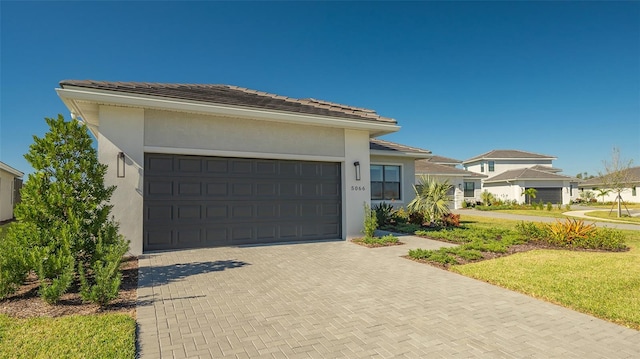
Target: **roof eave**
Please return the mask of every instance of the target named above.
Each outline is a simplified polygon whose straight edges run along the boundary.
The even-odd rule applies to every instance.
[[[391,122],[379,122],[312,115],[245,107],[169,98],[157,96],[141,95],[104,90],[90,89],[68,85],[64,88],[55,88],[58,95],[73,114],[82,118],[95,135],[99,127],[99,119],[92,115],[84,113],[78,103],[80,101],[98,104],[110,104],[122,106],[142,108],[159,109],[215,115],[264,120],[268,121],[292,123],[351,129],[366,130],[374,137],[397,132],[401,127]]]
[[[4,170],[4,171],[8,172],[18,178],[22,178],[24,175],[24,173],[4,163],[0,162],[0,169]]]
[[[432,154],[424,153],[408,152],[396,151],[374,150],[370,150],[370,155],[385,156],[410,158],[421,159],[430,158]]]
[[[485,160],[557,160],[557,157],[533,157],[535,158],[527,157],[516,157],[502,158],[482,157],[483,158],[478,158],[467,160],[462,161],[462,164],[466,164]]]

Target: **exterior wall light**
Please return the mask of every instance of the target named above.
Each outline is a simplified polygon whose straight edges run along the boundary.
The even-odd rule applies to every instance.
[[[124,178],[125,176],[125,156],[124,152],[119,152],[117,155],[117,177],[120,178]]]
[[[359,161],[355,161],[354,163],[355,171],[355,177],[357,181],[360,181],[361,179],[361,169]]]

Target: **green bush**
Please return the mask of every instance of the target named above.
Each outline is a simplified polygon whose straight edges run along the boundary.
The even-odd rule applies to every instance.
[[[572,210],[571,209],[571,205],[570,204],[566,204],[565,206],[565,210],[568,211]]]
[[[546,210],[549,211],[551,211],[553,209],[553,205],[549,202],[547,202],[546,206]]]
[[[578,240],[575,245],[582,248],[612,250],[612,251],[623,250],[627,248],[625,241],[625,236],[623,232],[619,230],[605,227],[606,228],[598,228],[594,234]]]
[[[403,233],[408,233],[413,234],[420,230],[422,226],[418,225],[409,223],[404,223],[402,224],[397,224],[394,228],[395,231]]]
[[[395,210],[392,215],[392,219],[397,225],[401,224],[405,224],[407,223],[409,219],[409,215],[405,209],[404,208],[400,208],[396,210]]]
[[[433,262],[440,263],[443,265],[452,264],[458,264],[459,262],[450,254],[444,251],[438,250],[426,250],[419,248],[418,249],[410,250],[408,256],[414,259],[425,260]]]
[[[391,223],[392,218],[395,211],[393,205],[382,202],[372,207],[376,214],[377,224],[379,226],[383,226]]]
[[[516,229],[520,235],[521,234],[524,239],[533,239],[537,240],[542,239],[548,237],[548,227],[541,223],[529,222],[522,221],[516,224]]]
[[[363,233],[365,236],[365,238],[373,238],[375,235],[375,231],[378,225],[377,220],[376,212],[372,210],[366,202],[364,205],[364,226]]]
[[[39,293],[46,302],[55,303],[74,283],[80,273],[76,273],[77,266],[96,268],[96,262],[107,263],[103,254],[116,249],[119,254],[122,248],[128,248],[128,243],[117,232],[117,225],[109,216],[112,207],[108,202],[116,186],[106,187],[103,180],[108,167],[98,162],[96,150],[92,146],[92,141],[86,126],[75,120],[67,122],[60,114],[57,119],[46,118],[50,130],[41,138],[34,136],[34,141],[25,157],[35,170],[28,178],[21,190],[21,202],[16,205],[15,212],[17,221],[13,223],[2,246],[8,246],[8,250],[0,252],[0,299],[9,294],[24,281],[26,273],[31,270],[35,272],[40,283]],[[22,261],[15,260],[16,253],[24,253]],[[98,269],[91,273],[81,272],[94,276]]]
[[[22,235],[18,233],[5,236],[0,236],[0,299],[14,293],[25,280],[29,271],[28,256],[27,246]],[[5,227],[6,231],[19,232],[22,228],[14,223]]]
[[[481,251],[473,249],[462,248],[460,247],[452,250],[450,252],[455,255],[465,260],[470,261],[481,259],[483,258]]]

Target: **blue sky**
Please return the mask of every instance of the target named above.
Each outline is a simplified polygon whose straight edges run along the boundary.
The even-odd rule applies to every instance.
[[[570,176],[584,171],[595,174],[602,169],[602,161],[610,158],[612,147],[619,147],[622,157],[640,165],[640,2],[166,2],[22,2],[0,1],[1,44],[0,49],[0,160],[27,173],[33,171],[24,158],[34,135],[42,136],[47,130],[43,117],[70,116],[54,90],[62,79],[228,84],[299,98],[309,97],[377,110],[379,114],[397,119],[401,130],[382,139],[428,149],[436,154],[463,160],[493,149],[519,149],[558,157],[554,164]]]

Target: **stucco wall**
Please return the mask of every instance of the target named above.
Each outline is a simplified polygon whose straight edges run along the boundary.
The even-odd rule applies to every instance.
[[[143,146],[144,110],[109,106],[100,106],[99,110],[100,118],[100,131],[98,141],[98,155],[100,162],[108,165],[108,170],[105,179],[106,186],[115,185],[116,189],[111,199],[113,206],[112,214],[120,226],[120,232],[130,243],[130,252],[135,255],[142,254],[143,218],[143,178],[144,156]],[[124,152],[125,159],[124,178],[118,178],[117,168],[119,152]]]
[[[640,185],[636,186],[635,196],[634,197],[632,188],[627,188],[620,194],[623,200],[623,201],[633,203],[640,203]],[[591,191],[594,195],[598,202],[603,202],[603,197],[598,196],[598,191],[591,188],[582,188],[579,190],[574,190],[578,195],[573,197],[578,198],[581,191]],[[617,197],[617,193],[611,192],[604,197],[604,202],[614,202]]]
[[[472,172],[484,174],[490,177],[492,177],[504,172],[511,170],[525,168],[529,168],[538,165],[543,165],[547,166],[552,167],[552,160],[546,160],[542,159],[538,160],[495,160],[494,172],[489,172],[488,168],[488,164],[489,160],[485,160],[468,164],[465,165],[467,170]],[[484,163],[484,172],[481,172],[481,164]]]
[[[0,221],[8,220],[13,218],[13,184],[15,176],[7,171],[0,169]]]
[[[155,110],[145,110],[144,133],[144,146],[194,149],[252,153],[264,153],[343,157],[345,152],[345,135],[342,129],[326,127],[297,125],[293,124],[211,116]]]
[[[371,204],[370,174],[369,135],[367,131],[345,130],[344,142],[345,150],[345,159],[343,163],[343,235],[346,238],[353,238],[362,236],[364,213],[364,203]],[[360,180],[356,180],[356,176],[354,162],[359,162],[360,168]]]

